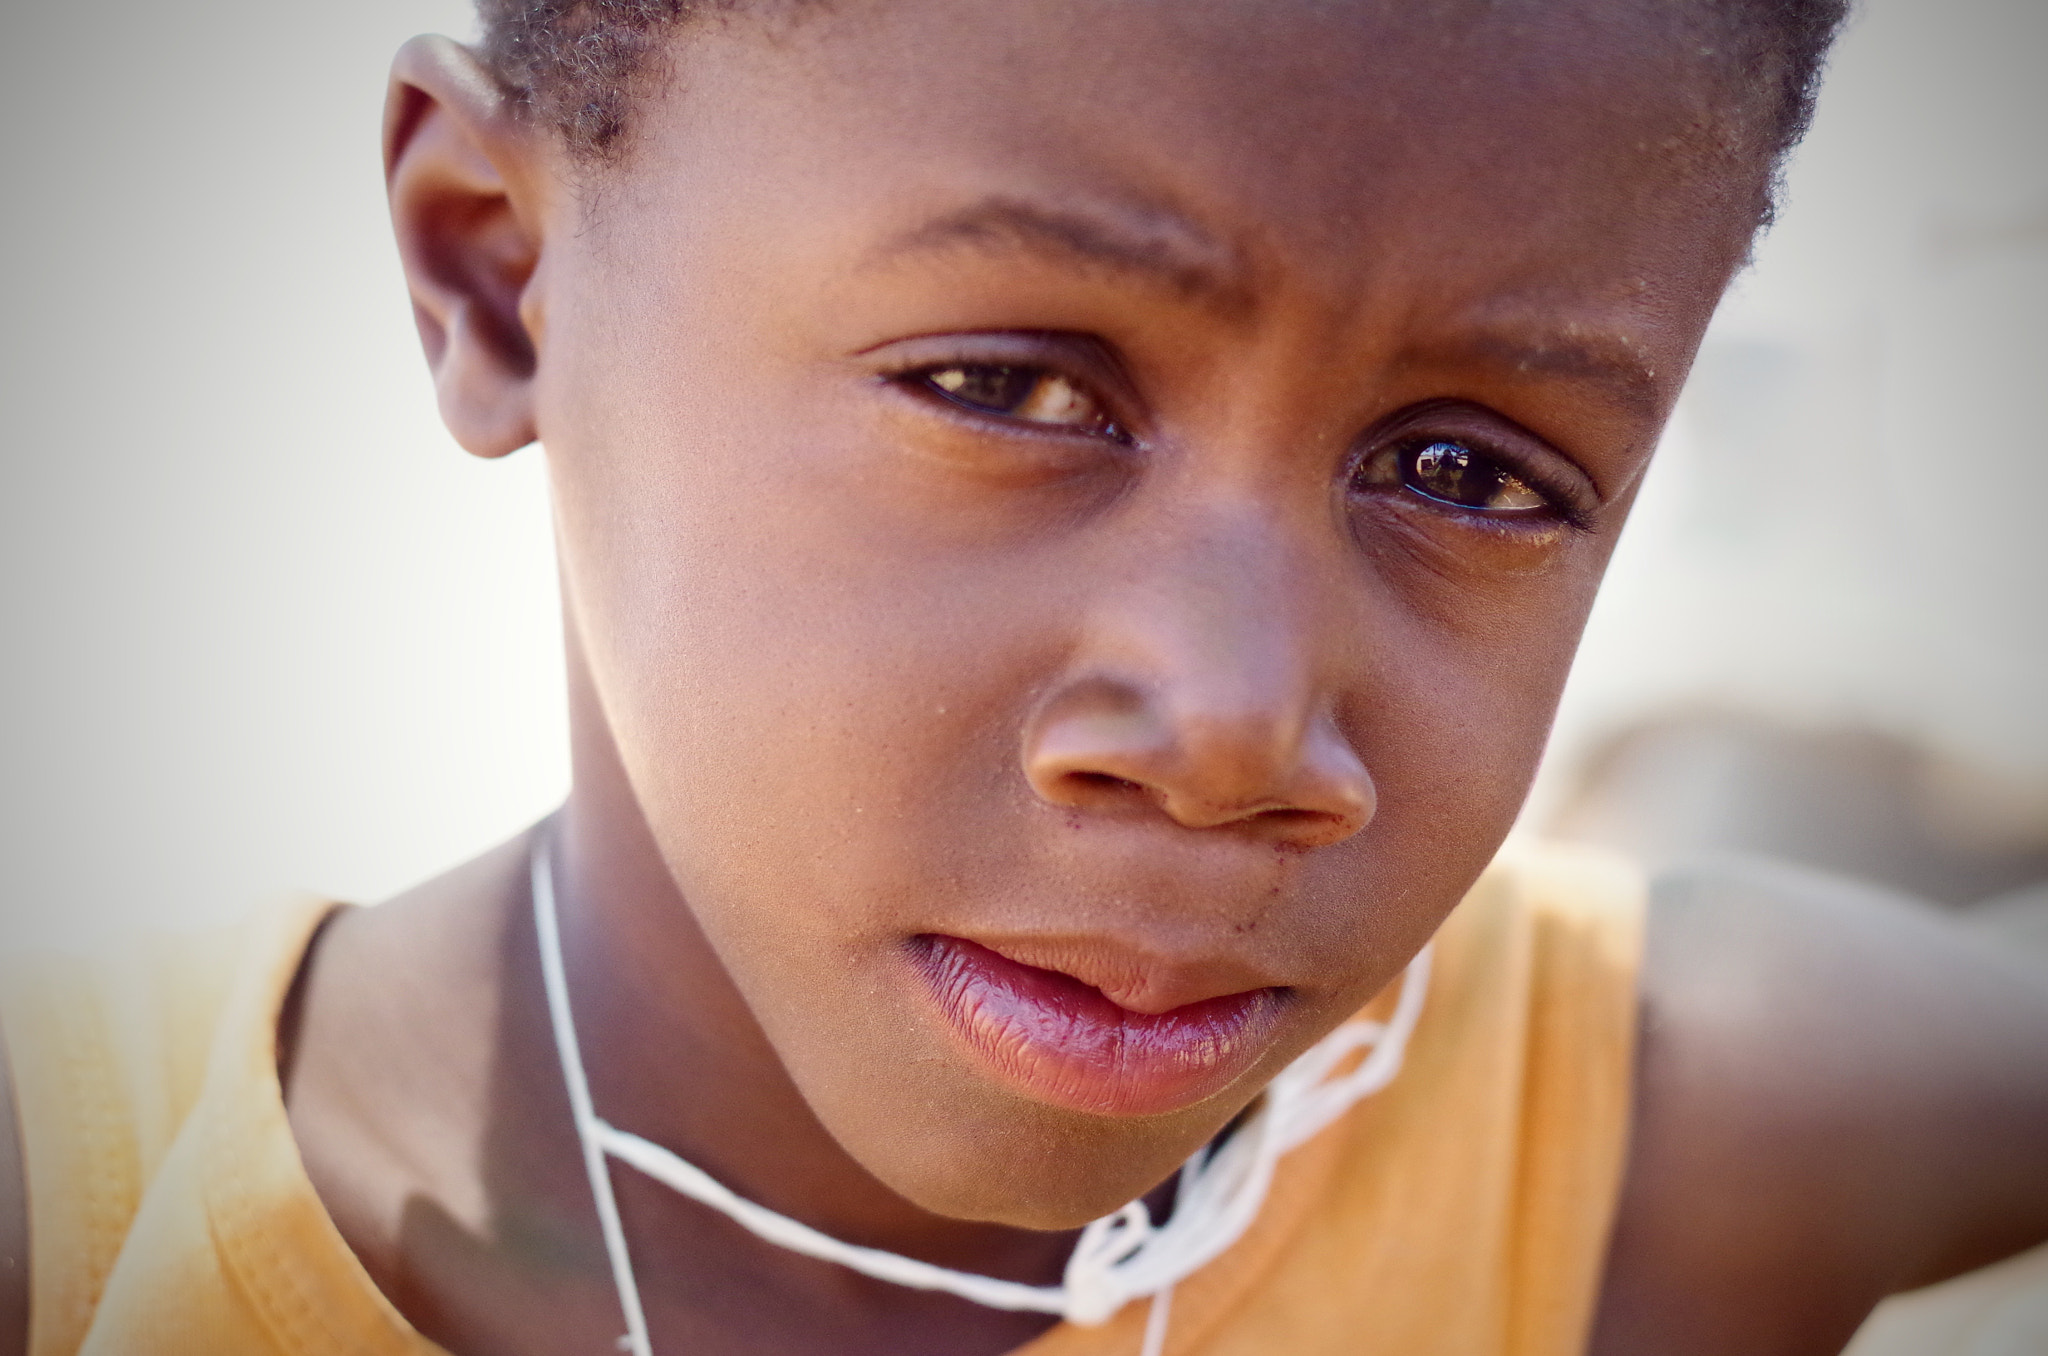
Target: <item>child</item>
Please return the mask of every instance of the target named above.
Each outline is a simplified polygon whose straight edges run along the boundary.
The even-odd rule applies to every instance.
[[[27,1187],[29,1351],[96,1353],[1310,1353],[1833,1352],[1877,1299],[2048,1237],[2048,996],[1909,910],[1809,879],[1732,869],[1664,883],[1650,911],[1625,869],[1557,852],[1496,855],[1525,789],[1597,580],[1708,317],[1747,250],[1839,14],[1831,0],[839,0],[489,2],[481,49],[422,39],[399,56],[386,129],[394,221],[446,421],[479,456],[545,442],[553,477],[571,663],[575,790],[559,815],[503,848],[374,911],[309,904],[223,938],[9,974],[4,1013]]]

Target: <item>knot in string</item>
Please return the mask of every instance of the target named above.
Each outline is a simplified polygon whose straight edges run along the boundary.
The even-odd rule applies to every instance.
[[[1091,1222],[1083,1230],[1064,1270],[1062,1315],[1070,1321],[1091,1326],[1108,1320],[1126,1300],[1117,1268],[1136,1255],[1157,1235],[1147,1203],[1136,1199],[1114,1213]]]

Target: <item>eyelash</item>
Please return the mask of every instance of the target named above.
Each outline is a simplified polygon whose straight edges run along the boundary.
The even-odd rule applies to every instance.
[[[1076,433],[1126,445],[1134,440],[1109,411],[1109,404],[1087,383],[1043,364],[966,361],[923,365],[895,375],[894,380],[934,399],[975,416],[1044,431]],[[1091,417],[1070,422],[1051,417],[1037,418],[1019,412],[1036,403],[1049,415],[1077,401],[1085,402],[1094,411]],[[1047,390],[1053,382],[1065,387],[1065,393]],[[973,393],[979,385],[989,398],[977,399]]]

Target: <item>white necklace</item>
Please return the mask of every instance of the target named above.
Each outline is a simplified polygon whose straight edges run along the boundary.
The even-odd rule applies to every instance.
[[[1392,1019],[1385,1023],[1360,1019],[1343,1024],[1279,1073],[1254,1109],[1225,1141],[1200,1152],[1182,1168],[1174,1209],[1165,1224],[1155,1226],[1142,1199],[1085,1226],[1058,1286],[1036,1286],[949,1269],[874,1248],[845,1243],[739,1196],[673,1152],[603,1121],[594,1111],[573,1022],[560,944],[548,832],[537,831],[530,865],[540,958],[555,1041],[625,1323],[618,1347],[634,1356],[652,1356],[643,1311],[606,1163],[611,1156],[717,1211],[768,1242],[899,1285],[948,1293],[988,1307],[1052,1314],[1084,1327],[1103,1324],[1130,1300],[1152,1297],[1144,1356],[1157,1356],[1163,1347],[1172,1288],[1234,1244],[1257,1216],[1280,1156],[1311,1138],[1359,1100],[1384,1088],[1396,1077],[1422,1009],[1430,974],[1431,948],[1426,946],[1409,962]],[[1370,1051],[1346,1074],[1335,1070],[1359,1051]]]

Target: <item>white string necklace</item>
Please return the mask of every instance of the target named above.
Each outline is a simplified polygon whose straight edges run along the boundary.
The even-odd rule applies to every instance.
[[[1155,1226],[1142,1198],[1084,1227],[1058,1286],[1038,1286],[954,1270],[889,1252],[847,1243],[745,1199],[673,1152],[604,1121],[594,1111],[573,1020],[562,956],[548,832],[537,832],[530,862],[541,966],[555,1041],[626,1329],[616,1345],[633,1356],[652,1356],[644,1314],[609,1174],[609,1156],[722,1213],[764,1241],[898,1285],[952,1294],[991,1308],[1052,1314],[1081,1326],[1099,1326],[1132,1300],[1151,1297],[1143,1356],[1162,1352],[1173,1287],[1233,1245],[1256,1218],[1280,1157],[1314,1136],[1359,1100],[1386,1087],[1398,1073],[1427,992],[1432,950],[1426,945],[1410,962],[1390,1021],[1352,1020],[1342,1025],[1276,1075],[1255,1108],[1223,1142],[1200,1151],[1181,1170],[1174,1208],[1166,1223]],[[1369,1052],[1347,1073],[1336,1070],[1360,1051]]]

